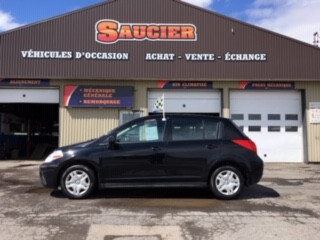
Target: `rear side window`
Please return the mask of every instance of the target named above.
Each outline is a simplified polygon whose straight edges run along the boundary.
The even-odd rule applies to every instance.
[[[217,139],[218,137],[219,122],[217,120],[211,119],[207,119],[209,120],[204,120],[204,138],[207,139]]]
[[[244,134],[241,131],[236,125],[229,121],[225,121],[223,122],[222,135],[222,139],[227,140],[242,139],[246,138]]]
[[[172,141],[192,140],[215,139],[217,139],[218,133],[218,121],[212,120],[204,120],[200,118],[185,118],[187,117],[182,118],[176,117],[178,118],[173,118],[171,123],[172,127]]]

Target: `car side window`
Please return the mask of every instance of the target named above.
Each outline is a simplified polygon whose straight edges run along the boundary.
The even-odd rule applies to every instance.
[[[172,139],[173,141],[186,140],[195,140],[202,139],[203,137],[203,126],[202,121],[201,119],[181,118],[173,118],[172,121]]]
[[[144,142],[157,141],[161,141],[163,140],[164,130],[164,122],[160,121],[157,121],[157,119],[147,119],[142,122],[136,123],[124,129],[117,133],[116,137],[116,141],[120,143],[135,143]]]
[[[241,139],[244,137],[243,131],[242,133],[235,124],[231,122],[227,121],[226,120],[223,124],[223,134],[222,138],[226,140]]]
[[[218,130],[219,122],[213,119],[211,121],[211,119],[209,120],[205,120],[204,123],[204,138],[207,139],[212,139],[214,140],[218,138]]]
[[[216,139],[217,139],[218,133],[218,122],[214,120],[204,120],[196,118],[195,119],[191,118],[173,118],[172,121],[172,141],[191,140]]]

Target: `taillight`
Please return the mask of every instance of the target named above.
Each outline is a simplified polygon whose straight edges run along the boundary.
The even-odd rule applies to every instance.
[[[231,140],[238,145],[239,145],[253,152],[257,153],[257,149],[256,145],[253,141],[246,139],[234,139],[236,140]]]

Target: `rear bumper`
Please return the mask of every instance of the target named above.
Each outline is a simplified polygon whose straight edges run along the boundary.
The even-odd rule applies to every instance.
[[[264,166],[263,162],[259,157],[258,159],[254,161],[251,163],[251,167],[248,173],[247,174],[247,178],[246,185],[252,185],[258,183],[261,179],[263,175]]]

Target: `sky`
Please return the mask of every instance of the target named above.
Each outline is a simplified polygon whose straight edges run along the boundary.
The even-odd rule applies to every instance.
[[[313,43],[313,34],[320,31],[320,0],[182,0],[184,1],[226,16],[264,28],[296,39],[311,44]],[[88,6],[106,1],[107,0],[57,0],[53,1],[45,0],[0,0],[0,32],[6,31],[17,27],[36,22]]]

